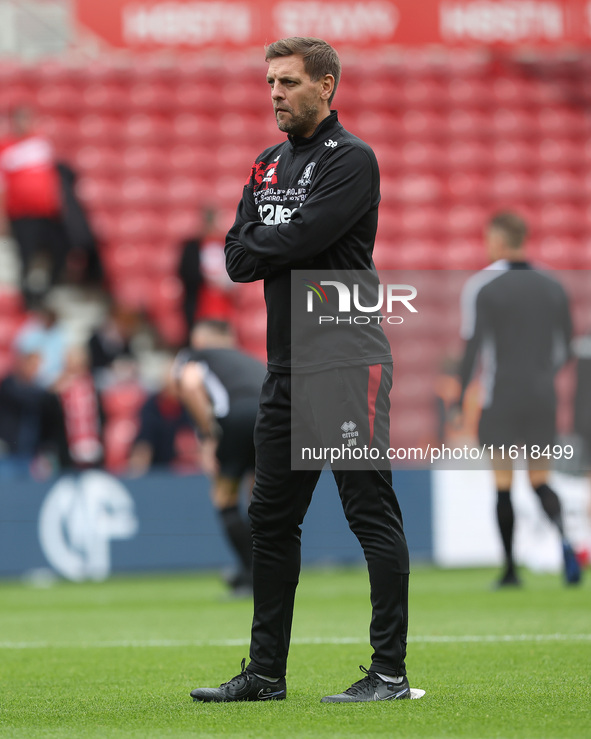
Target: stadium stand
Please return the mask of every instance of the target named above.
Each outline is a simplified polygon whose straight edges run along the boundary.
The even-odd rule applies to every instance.
[[[358,59],[343,81],[335,101],[344,125],[374,146],[382,169],[382,204],[375,256],[377,266],[386,269],[480,269],[486,262],[480,234],[486,218],[493,210],[518,207],[532,225],[532,253],[551,268],[588,269],[591,265],[591,160],[588,63],[583,54],[564,65],[520,64],[458,50],[432,61],[426,53],[401,54],[393,60],[368,56]],[[79,190],[101,239],[101,250],[110,289],[122,304],[146,310],[166,343],[174,345],[182,339],[180,288],[176,276],[180,240],[194,231],[198,209],[208,204],[220,210],[222,228],[229,227],[252,161],[262,147],[282,138],[275,126],[261,70],[247,53],[237,68],[234,57],[226,76],[202,58],[189,58],[177,68],[163,61],[136,65],[100,59],[86,68],[48,60],[33,68],[11,62],[0,66],[0,104],[4,109],[18,101],[31,103],[40,113],[42,126],[64,158],[72,163],[80,174]],[[236,294],[236,326],[243,349],[264,357],[264,310],[260,288],[239,285]],[[8,366],[10,337],[21,319],[14,294],[1,293],[0,372]],[[451,285],[446,305],[445,329],[432,338],[429,355],[434,366],[457,329],[457,286]],[[408,440],[411,427],[416,439],[423,438],[431,401],[425,399],[411,424],[411,411],[397,422]],[[429,390],[416,377],[416,363],[408,361],[400,369],[399,382],[414,399]],[[108,437],[130,438],[129,417],[115,416],[108,427]],[[122,461],[111,455],[107,463],[115,467]]]

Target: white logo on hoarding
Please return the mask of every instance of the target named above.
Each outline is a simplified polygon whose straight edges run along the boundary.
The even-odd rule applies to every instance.
[[[110,540],[131,538],[138,532],[138,522],[135,515],[133,499],[122,483],[102,471],[88,471],[77,477],[66,477],[59,480],[49,491],[42,505],[39,516],[39,537],[42,550],[50,565],[59,573],[70,580],[79,581],[87,579],[103,580],[111,573]]]

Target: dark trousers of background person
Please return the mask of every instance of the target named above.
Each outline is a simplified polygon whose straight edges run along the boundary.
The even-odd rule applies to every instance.
[[[39,297],[39,294],[31,291],[28,280],[31,264],[36,254],[44,251],[50,258],[50,267],[48,279],[48,289],[56,284],[63,272],[70,246],[70,242],[61,218],[29,217],[12,219],[10,223],[12,234],[18,246],[21,262],[21,289],[28,305],[33,297]]]
[[[254,616],[252,628],[249,670],[273,677],[285,676],[296,588],[300,571],[301,525],[320,474],[319,470],[291,470],[292,439],[306,439],[306,446],[340,446],[343,442],[340,424],[355,419],[359,433],[359,444],[366,442],[385,451],[389,444],[389,395],[393,367],[377,365],[371,367],[350,367],[297,377],[297,392],[293,389],[297,404],[292,407],[292,377],[286,374],[269,373],[263,386],[255,433],[256,461],[255,485],[249,510],[253,537]],[[408,584],[409,562],[400,509],[391,483],[392,473],[388,462],[379,469],[366,462],[358,470],[332,469],[348,524],[363,548],[369,574],[372,612],[370,639],[374,652],[370,669],[389,675],[404,675],[408,618]],[[372,387],[371,374],[375,393],[368,399],[368,386]],[[375,381],[375,368],[380,368],[377,388]]]

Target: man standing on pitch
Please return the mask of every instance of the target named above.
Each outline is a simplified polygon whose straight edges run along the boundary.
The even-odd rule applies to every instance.
[[[371,147],[345,130],[330,107],[340,77],[341,63],[334,49],[319,38],[287,38],[266,48],[267,80],[279,129],[288,134],[287,140],[264,151],[255,162],[238,207],[237,218],[226,239],[226,264],[230,278],[241,283],[264,279],[268,318],[267,331],[268,373],[264,383],[255,432],[256,460],[255,484],[249,512],[252,524],[254,609],[249,664],[238,676],[216,688],[197,688],[190,693],[196,701],[232,701],[282,699],[286,697],[285,677],[295,596],[300,567],[300,527],[321,471],[291,469],[292,374],[303,378],[311,400],[329,394],[331,404],[356,414],[360,442],[384,449],[388,446],[389,408],[392,362],[389,346],[379,325],[356,350],[354,360],[327,362],[324,355],[302,367],[292,366],[290,310],[291,270],[357,270],[377,277],[372,259],[380,196],[378,164]],[[391,469],[368,468],[333,471],[347,520],[363,547],[369,573],[372,609],[370,639],[374,652],[370,668],[362,679],[340,694],[324,697],[322,702],[354,702],[411,698],[405,667],[409,563],[400,510],[391,483]],[[314,403],[309,402],[305,413],[294,405],[294,423],[304,427],[310,438],[325,441],[329,433]]]
[[[569,357],[572,328],[567,294],[562,285],[547,273],[534,268],[526,255],[527,223],[516,213],[505,211],[491,217],[484,231],[491,264],[470,278],[462,292],[462,335],[466,342],[460,370],[461,392],[460,405],[479,356],[482,364],[483,407],[478,430],[480,444],[493,451],[492,464],[497,492],[497,520],[505,556],[505,568],[496,586],[508,587],[521,585],[513,557],[514,512],[511,497],[513,462],[509,455],[510,448],[519,449],[527,465],[530,483],[546,515],[558,530],[562,542],[565,580],[571,585],[580,582],[581,571],[570,543],[565,534],[561,505],[558,496],[549,485],[549,462],[556,435],[556,396],[554,384],[556,373]]]

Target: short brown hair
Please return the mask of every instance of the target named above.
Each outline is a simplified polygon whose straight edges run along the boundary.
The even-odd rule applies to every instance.
[[[311,80],[316,81],[327,74],[332,75],[335,81],[333,92],[328,102],[332,103],[341,75],[341,62],[335,49],[322,39],[311,37],[291,37],[289,38],[281,39],[265,47],[266,54],[265,58],[267,62],[275,58],[296,55],[302,56],[305,70]]]
[[[528,235],[528,226],[524,219],[516,213],[511,211],[503,211],[495,214],[491,217],[488,223],[488,228],[502,231],[508,246],[513,249],[518,249],[523,245]]]

